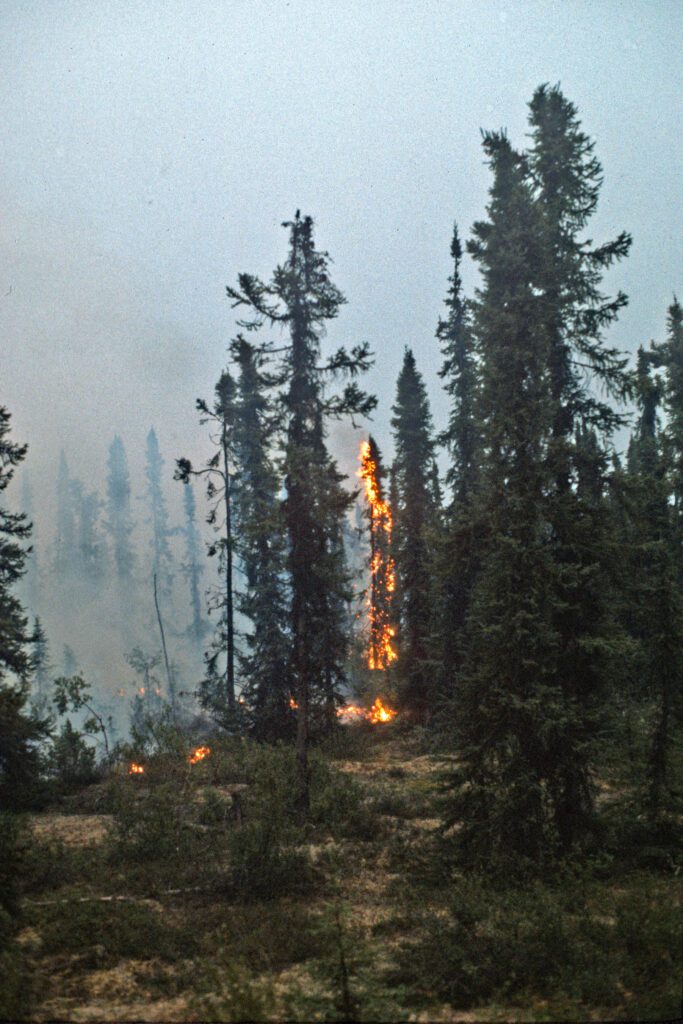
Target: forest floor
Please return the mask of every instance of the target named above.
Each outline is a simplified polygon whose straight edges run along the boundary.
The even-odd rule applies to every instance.
[[[638,869],[575,884],[591,908],[580,918],[567,890],[554,905],[547,889],[528,898],[504,896],[500,904],[475,881],[455,884],[461,902],[455,908],[439,857],[438,790],[448,758],[424,751],[419,734],[379,727],[362,730],[324,760],[330,771],[319,798],[318,825],[304,834],[290,833],[273,818],[252,826],[249,771],[229,771],[230,754],[213,756],[190,771],[163,761],[148,778],[118,777],[92,786],[32,818],[29,877],[23,897],[19,942],[34,977],[31,1020],[90,1021],[324,1020],[515,1021],[632,1019],[647,1011],[662,1019],[676,1017],[676,958],[667,908],[675,906],[678,881],[670,871]],[[256,792],[277,792],[279,766],[252,764]],[[593,958],[591,942],[605,946],[601,929],[617,934],[607,967]],[[244,821],[232,821],[232,795],[244,784]],[[623,951],[636,927],[644,932],[631,961]],[[553,955],[580,978],[570,982]],[[611,973],[611,983],[593,978],[591,970]],[[501,923],[497,946],[490,933]]]

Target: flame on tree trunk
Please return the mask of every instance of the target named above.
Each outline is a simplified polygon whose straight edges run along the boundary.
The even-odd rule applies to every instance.
[[[370,669],[385,670],[398,657],[394,642],[395,628],[391,623],[391,596],[395,588],[395,570],[391,552],[392,515],[390,506],[383,496],[382,487],[382,472],[379,449],[371,437],[361,444],[359,476],[363,479],[368,507],[370,542],[369,637],[367,664]]]

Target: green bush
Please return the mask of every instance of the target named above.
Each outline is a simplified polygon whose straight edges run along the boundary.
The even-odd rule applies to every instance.
[[[310,859],[306,852],[288,845],[285,840],[292,837],[284,834],[280,823],[275,819],[260,818],[247,821],[240,827],[230,831],[228,839],[228,860],[231,891],[241,899],[274,899],[290,893],[303,892],[310,888],[312,881],[312,871]]]
[[[368,759],[376,748],[376,737],[371,727],[364,724],[352,725],[343,725],[333,731],[320,743],[319,750],[327,758],[331,760],[339,760],[362,761]]]
[[[252,744],[245,746],[243,754],[243,778],[249,784],[244,796],[245,820],[257,819],[262,821],[277,822],[282,832],[283,841],[301,841],[298,819],[297,796],[299,789],[299,776],[294,748],[281,745],[271,747]],[[377,821],[362,788],[353,779],[333,769],[319,751],[314,751],[309,758],[310,804],[309,826],[327,830],[335,834],[369,839],[377,836]]]
[[[311,822],[320,828],[329,830],[336,836],[366,840],[376,839],[381,830],[381,825],[377,818],[371,803],[359,783],[348,776],[331,768],[319,754],[314,754],[311,760],[311,789],[310,812]]]
[[[241,959],[253,973],[280,971],[293,964],[304,962],[320,955],[322,947],[321,938],[311,912],[297,902],[288,899],[254,903],[235,904],[225,908],[224,922],[217,931],[212,932],[204,937],[203,943],[206,953],[219,953],[223,960]]]
[[[198,949],[197,930],[190,926],[178,928],[170,925],[160,910],[150,904],[131,902],[74,902],[37,908],[32,912],[42,937],[42,952],[48,956],[67,953],[81,955],[85,958],[84,965],[97,966],[124,958],[174,960],[195,954]]]
[[[420,817],[423,812],[417,799],[404,788],[383,784],[379,787],[375,785],[372,800],[372,807],[374,814],[384,815],[408,819]]]
[[[86,743],[81,732],[73,728],[71,722],[68,718],[64,723],[58,735],[54,740],[48,763],[49,770],[61,792],[68,792],[96,781],[98,776],[96,765],[94,748]]]
[[[0,811],[0,1020],[19,1020],[28,1018],[33,996],[31,978],[24,954],[16,942],[16,936],[20,926],[20,895],[25,869],[27,847],[29,843],[23,820],[15,814]]]
[[[204,971],[201,981],[201,990],[195,987],[190,1009],[202,1020],[221,1021],[263,1021],[275,1018],[276,1001],[272,980],[255,978],[249,968],[241,960],[227,959],[217,961]]]
[[[680,921],[670,902],[650,889],[645,895],[634,890],[616,896],[605,888],[597,889],[589,900],[581,887],[554,889],[541,885],[503,892],[472,876],[456,885],[450,896],[447,915],[412,913],[404,925],[418,931],[420,938],[406,944],[400,953],[398,979],[408,982],[421,997],[431,992],[460,1009],[501,1001],[514,1005],[527,1005],[540,998],[561,1009],[571,1005],[643,1009],[656,1016],[675,1016],[674,985],[676,951],[680,949]]]
[[[171,782],[153,787],[141,787],[126,778],[115,788],[113,794],[113,826],[110,849],[113,859],[129,863],[168,863],[191,862],[194,854],[202,854],[211,844],[212,835],[200,834],[185,826],[190,816],[188,806],[191,798],[188,791]]]

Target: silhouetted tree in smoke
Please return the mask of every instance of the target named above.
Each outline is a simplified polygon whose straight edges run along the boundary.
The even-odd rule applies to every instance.
[[[62,663],[62,670],[61,675],[64,677],[72,677],[78,673],[78,662],[73,650],[69,645],[64,645]]]
[[[76,526],[74,512],[73,495],[67,460],[64,451],[61,451],[57,481],[57,492],[56,513],[57,517],[54,553],[54,567],[59,578],[63,579],[72,572],[76,563]]]
[[[74,569],[78,571],[81,579],[95,587],[103,581],[106,565],[106,549],[104,539],[100,531],[99,520],[102,509],[102,502],[96,492],[87,492],[80,481],[73,479],[70,483],[76,532]]]
[[[131,488],[127,460],[124,445],[118,434],[113,440],[109,448],[107,483],[107,513],[106,528],[112,540],[112,552],[115,569],[118,580],[123,583],[128,583],[132,580],[135,558],[132,540],[133,523],[130,507]]]
[[[47,636],[40,619],[35,617],[31,640],[33,647],[33,680],[35,696],[35,702],[38,709],[44,710],[48,695],[50,684],[51,664],[49,654],[49,646]]]
[[[204,400],[197,400],[197,407],[201,414],[200,423],[210,423],[213,432],[211,438],[217,450],[202,469],[194,469],[190,461],[183,458],[178,460],[174,478],[186,484],[193,477],[207,477],[207,496],[210,506],[207,522],[215,529],[216,541],[209,548],[209,556],[218,555],[221,583],[209,593],[209,613],[216,610],[219,616],[211,645],[206,654],[207,674],[200,687],[200,701],[224,725],[233,725],[236,706],[235,680],[234,571],[235,546],[233,525],[235,496],[235,453],[236,391],[235,382],[227,369],[221,375],[215,389],[214,405],[210,408]],[[225,669],[220,668],[224,657]]]
[[[162,483],[162,472],[164,461],[161,455],[155,430],[151,428],[147,436],[145,473],[147,484],[147,491],[149,514],[149,521],[152,527],[153,560],[152,571],[156,574],[160,592],[167,598],[170,594],[173,577],[172,569],[173,558],[169,544],[171,533],[168,523],[168,516]]]

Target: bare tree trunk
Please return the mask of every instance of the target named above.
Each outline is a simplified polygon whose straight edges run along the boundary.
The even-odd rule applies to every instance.
[[[155,571],[153,576],[154,594],[155,605],[160,632],[164,659],[172,711],[175,720],[176,711],[175,686],[168,658],[165,636],[158,599],[157,586],[157,575]]]

